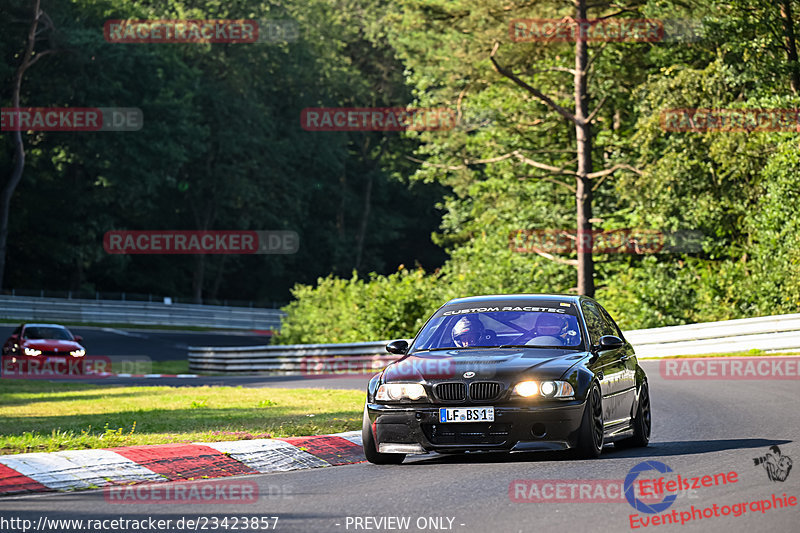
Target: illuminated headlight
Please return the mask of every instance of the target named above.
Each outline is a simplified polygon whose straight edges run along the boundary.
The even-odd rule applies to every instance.
[[[394,401],[407,399],[410,400],[418,400],[427,396],[424,388],[421,384],[393,383],[391,384],[384,384],[380,386],[376,394],[376,400],[381,401]]]
[[[526,398],[538,395],[548,398],[574,398],[574,389],[567,381],[545,381],[540,383],[535,381],[525,381],[517,384],[513,390],[513,395],[524,397]]]
[[[524,397],[529,397],[533,396],[537,394],[539,389],[537,381],[525,381],[516,385],[514,389],[514,394]]]
[[[78,350],[74,350],[70,352],[70,355],[74,357],[82,357],[85,355],[85,351],[84,349],[80,349]]]
[[[24,354],[27,356],[37,356],[43,353],[39,350],[32,348],[26,348],[28,347],[24,348]]]

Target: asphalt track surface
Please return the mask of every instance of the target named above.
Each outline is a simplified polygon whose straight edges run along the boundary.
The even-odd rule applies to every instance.
[[[144,329],[124,329],[97,327],[68,326],[73,334],[83,336],[88,356],[108,356],[111,360],[138,361],[142,356],[154,361],[183,360],[187,358],[189,346],[252,346],[269,344],[269,337],[253,333],[220,331],[204,332]],[[273,387],[351,389],[363,389],[370,374],[365,381],[364,376],[337,375],[333,376],[315,375],[300,375],[288,377],[279,377],[267,375],[253,376],[200,376],[196,378],[179,378],[109,377],[94,379],[79,379],[83,383],[109,385],[142,386],[218,386]],[[16,326],[0,324],[0,343],[4,343]],[[76,382],[75,378],[64,381]]]
[[[278,388],[309,388],[332,389],[365,389],[370,377],[375,374],[363,375],[343,374],[341,375],[310,375],[276,376],[263,375],[257,376],[199,376],[195,378],[118,378],[112,377],[97,379],[80,379],[81,383],[104,385],[192,387],[203,386],[239,386],[253,388],[273,387]],[[69,382],[77,382],[74,378]]]
[[[800,505],[762,511],[750,506],[751,501],[771,500],[773,495],[800,498],[800,466],[795,466],[784,481],[770,481],[763,466],[756,466],[753,459],[767,454],[770,446],[778,444],[784,456],[800,461],[798,396],[800,392],[797,381],[699,381],[665,380],[660,377],[656,360],[641,363],[649,375],[654,422],[652,443],[645,449],[617,450],[609,445],[598,460],[575,460],[558,453],[452,456],[416,456],[397,466],[376,466],[369,463],[226,479],[256,481],[260,496],[255,503],[233,505],[224,502],[208,504],[120,504],[105,500],[103,490],[5,497],[0,502],[0,518],[48,519],[172,519],[171,527],[161,531],[188,531],[173,526],[180,518],[206,520],[198,531],[233,531],[233,517],[278,517],[276,532],[408,531],[506,532],[615,531],[791,532],[800,530]],[[657,516],[637,512],[628,502],[588,503],[559,499],[536,503],[512,501],[515,480],[536,480],[541,488],[543,480],[624,480],[629,471],[644,461],[660,461],[685,478],[736,472],[736,482],[685,492],[659,516],[677,511],[678,524],[631,527],[630,516]],[[717,507],[717,513],[746,502],[745,514],[694,519],[680,526],[681,512]],[[390,517],[409,517],[409,528],[395,528],[396,522],[375,522]],[[213,517],[229,517],[228,528],[213,528]],[[91,531],[143,531],[134,529],[91,529]],[[436,526],[429,518],[439,518],[442,525]],[[2,531],[14,532],[22,530],[3,527]],[[273,531],[262,527],[246,531]],[[72,531],[65,528],[38,531]],[[659,476],[651,471],[647,478]],[[236,530],[244,530],[240,521]]]
[[[122,329],[101,327],[67,326],[74,335],[81,335],[84,339],[83,344],[90,356],[145,356],[154,361],[186,360],[188,346],[248,346],[268,344],[270,338],[253,333],[216,331],[205,332],[144,329]],[[4,343],[16,326],[4,323],[0,328],[0,342]]]

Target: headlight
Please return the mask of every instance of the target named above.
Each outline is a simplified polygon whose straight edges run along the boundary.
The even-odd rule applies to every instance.
[[[516,385],[514,389],[514,393],[520,396],[525,397],[529,397],[533,396],[537,394],[539,389],[537,381],[525,381]]]
[[[525,381],[517,384],[514,388],[512,395],[519,396],[526,398],[539,395],[546,398],[574,398],[574,390],[570,383],[563,381],[545,381],[540,383],[535,381]]]
[[[565,398],[574,397],[574,390],[570,383],[563,381],[549,381],[542,383],[541,387],[542,395],[549,398]]]
[[[39,350],[32,348],[26,348],[28,347],[24,348],[24,354],[27,356],[37,356],[43,353]]]
[[[384,384],[380,386],[376,394],[376,400],[383,401],[395,401],[407,399],[412,400],[417,400],[427,396],[424,388],[421,384],[393,383],[391,384]]]
[[[82,357],[85,355],[85,351],[84,349],[80,349],[78,350],[74,350],[70,352],[70,355],[74,357]]]
[[[551,381],[546,382],[542,383],[541,390],[543,396],[553,396],[557,390],[557,385]]]

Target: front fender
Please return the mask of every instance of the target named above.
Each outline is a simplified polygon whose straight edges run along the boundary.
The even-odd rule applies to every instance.
[[[637,363],[635,373],[635,384],[637,392],[637,396],[641,388],[642,384],[647,381],[647,377],[644,371],[641,366]]]
[[[579,364],[570,368],[561,378],[561,379],[570,383],[575,391],[575,398],[585,400],[588,396],[592,382],[595,381],[595,373],[583,365]]]
[[[382,371],[371,378],[368,384],[367,389],[367,403],[373,402],[375,395],[380,384],[383,373]]]

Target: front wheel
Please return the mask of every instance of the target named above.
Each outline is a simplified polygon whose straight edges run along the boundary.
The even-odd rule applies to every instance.
[[[602,406],[602,398],[598,384],[595,381],[592,385],[588,395],[580,428],[579,429],[576,451],[577,456],[581,458],[590,459],[600,457],[604,442],[604,424]]]
[[[641,386],[638,405],[635,417],[632,424],[634,433],[632,437],[621,440],[614,443],[615,448],[645,447],[648,445],[651,432],[651,414],[649,394],[649,390],[646,380]]]
[[[371,463],[376,464],[401,464],[405,458],[405,454],[389,453],[381,453],[377,451],[377,447],[374,439],[366,406],[365,407],[362,424],[362,436],[363,448],[366,459]]]

